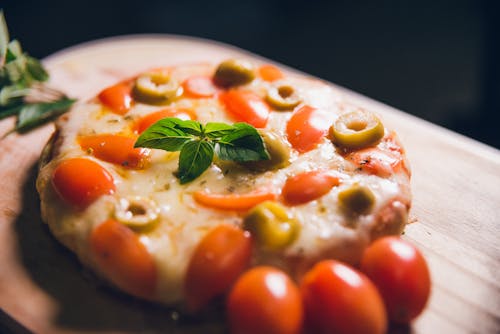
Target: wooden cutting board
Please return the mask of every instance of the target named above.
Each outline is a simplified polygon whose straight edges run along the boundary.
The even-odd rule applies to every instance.
[[[430,266],[433,283],[430,303],[424,314],[408,328],[395,328],[393,332],[438,333],[500,333],[500,151],[434,125],[349,91],[344,91],[356,101],[380,114],[388,125],[399,133],[412,165],[414,202],[411,216],[416,222],[408,226],[404,237],[415,243],[424,252]],[[98,285],[90,274],[84,271],[75,258],[52,238],[41,220],[35,184],[37,159],[53,128],[51,124],[23,136],[15,134],[0,141],[0,307],[4,312],[4,328],[13,324],[5,318],[11,317],[19,324],[36,333],[130,332],[165,333],[203,333],[220,331],[220,315],[208,314],[201,319],[186,319],[171,309],[134,300]],[[51,84],[73,97],[84,99],[93,96],[102,88],[118,80],[155,66],[191,62],[216,61],[235,56],[270,62],[257,56],[236,48],[204,40],[162,35],[115,38],[81,45],[55,54],[44,61],[51,74]],[[0,122],[0,135],[13,125],[12,118]],[[14,331],[20,331],[20,326],[15,325]]]

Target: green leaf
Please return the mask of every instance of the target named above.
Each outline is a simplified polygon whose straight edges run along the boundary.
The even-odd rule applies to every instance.
[[[28,56],[26,59],[26,66],[27,70],[30,74],[34,80],[43,82],[48,80],[49,76],[45,69],[43,67],[41,63],[36,59]]]
[[[19,58],[23,57],[23,54],[22,49],[20,43],[16,40],[12,40],[8,45],[6,57],[6,63],[10,63],[9,62]]]
[[[2,67],[4,63],[5,65],[6,59],[7,51],[9,40],[10,39],[8,30],[3,11],[1,9],[0,11],[0,67]]]
[[[234,123],[235,131],[221,138],[216,148],[216,152],[218,157],[223,160],[231,160],[241,162],[248,161],[269,160],[270,156],[265,147],[261,136],[255,128],[245,123]]]
[[[17,105],[5,108],[0,109],[0,120],[8,117],[11,116],[19,114],[19,113],[24,106],[21,104],[19,105]]]
[[[182,185],[193,180],[202,174],[211,164],[213,160],[214,152],[213,144],[207,141],[201,140],[194,140],[186,143],[182,148],[179,158],[179,167],[178,176]]]
[[[161,149],[168,151],[179,151],[185,143],[193,139],[193,136],[178,127],[180,120],[175,118],[165,118],[155,123],[147,129],[140,135],[135,144],[135,147],[143,147]]]
[[[48,103],[39,103],[23,105],[20,111],[16,125],[15,130],[21,133],[47,122],[66,112],[71,105],[76,101],[65,97],[60,100]]]
[[[3,87],[0,91],[0,114],[3,107],[9,107],[15,104],[22,103],[22,98],[29,93],[29,89],[28,89],[22,85],[15,84],[13,85]]]
[[[235,127],[232,125],[224,123],[210,122],[205,125],[205,132],[204,132],[206,136],[212,139],[217,139],[224,136],[229,134],[235,130]]]

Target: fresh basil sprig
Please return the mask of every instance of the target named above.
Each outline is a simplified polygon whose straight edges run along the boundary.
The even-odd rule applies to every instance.
[[[204,125],[196,121],[173,118],[164,118],[151,126],[141,134],[135,143],[135,147],[155,148],[173,152],[180,151],[177,176],[182,184],[188,183],[202,174],[211,164],[215,155],[220,159],[240,162],[266,160],[271,159],[264,145],[263,139],[254,127],[246,123],[236,123],[232,125],[224,123],[211,122]]]
[[[16,131],[21,132],[25,132],[37,126],[45,123],[53,119],[66,111],[76,101],[69,98],[62,93],[43,84],[49,77],[47,72],[39,61],[22,51],[20,43],[16,40],[10,41],[7,25],[2,11],[0,11],[0,120],[7,117],[17,115],[17,121],[15,127],[4,136]]]

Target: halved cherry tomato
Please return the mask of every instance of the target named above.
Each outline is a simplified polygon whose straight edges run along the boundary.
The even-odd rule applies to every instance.
[[[309,151],[315,148],[322,138],[326,136],[333,121],[333,115],[321,109],[318,109],[305,105],[294,111],[286,126],[286,131],[288,140],[295,149],[302,153]]]
[[[119,287],[124,290],[138,297],[151,298],[156,288],[157,274],[156,266],[153,258],[139,238],[132,230],[114,220],[110,219],[99,225],[93,230],[90,236],[90,248],[99,270],[104,273],[106,277]]]
[[[258,73],[260,77],[262,80],[270,82],[278,80],[283,78],[284,76],[280,69],[273,65],[269,64],[264,64],[258,68]]]
[[[225,292],[249,264],[252,251],[252,240],[249,233],[231,225],[219,225],[208,233],[197,246],[189,263],[184,287],[185,291],[187,306],[192,311],[197,311],[201,308],[214,297]]]
[[[128,112],[131,107],[133,102],[132,93],[132,86],[130,82],[122,82],[115,85],[109,87],[105,89],[99,93],[98,97],[102,104],[108,107],[115,113],[122,115]]]
[[[290,205],[299,205],[316,199],[326,194],[335,186],[340,184],[339,178],[325,171],[311,171],[307,172],[304,172],[288,178],[282,190],[282,195],[285,202]]]
[[[376,241],[366,249],[361,262],[361,269],[375,284],[383,297],[389,317],[393,321],[400,323],[405,323],[409,322],[418,316],[424,309],[429,297],[431,282],[428,267],[424,258],[418,249],[408,242],[396,237],[384,237]]]
[[[82,209],[86,207],[103,195],[112,194],[115,192],[115,187],[113,177],[107,170],[97,163],[91,160],[83,158],[71,158],[60,163],[53,172],[52,183],[56,191],[63,200],[76,207]]]
[[[196,113],[190,109],[178,108],[180,109],[174,108],[167,108],[147,115],[141,118],[136,122],[134,126],[134,130],[138,132],[139,134],[143,132],[152,125],[158,121],[164,118],[171,117],[175,117],[184,120],[196,120],[197,118]]]
[[[82,149],[91,151],[93,155],[99,159],[126,167],[135,169],[139,169],[143,167],[150,153],[150,150],[145,148],[134,148],[135,139],[134,138],[118,135],[105,134],[101,135],[94,135],[82,137],[78,140]]]
[[[248,193],[238,194],[230,193],[232,194],[215,194],[205,191],[197,191],[193,193],[193,196],[196,201],[202,205],[217,209],[243,211],[248,210],[260,203],[269,200],[275,200],[278,196],[274,193],[265,189],[260,189]]]
[[[211,97],[217,92],[217,88],[210,77],[202,76],[193,76],[185,80],[182,84],[185,94],[190,97],[195,98],[206,98]]]
[[[254,268],[246,272],[237,280],[228,297],[227,308],[230,329],[231,333],[244,334],[265,333],[297,334],[301,332],[303,317],[303,309],[300,291],[294,282],[283,271],[270,267],[263,266]]]
[[[387,322],[385,308],[381,297],[373,283],[363,274],[340,262],[333,260],[325,260],[318,263],[305,275],[301,284],[301,289],[306,315],[306,323],[312,333],[369,333],[377,334],[385,333],[387,328]]]
[[[219,97],[226,110],[236,121],[245,122],[257,128],[262,128],[266,126],[270,111],[269,107],[263,99],[252,91],[231,89],[220,94]]]

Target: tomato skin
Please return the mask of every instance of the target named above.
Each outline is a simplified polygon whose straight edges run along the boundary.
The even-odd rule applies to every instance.
[[[231,333],[243,334],[248,333],[266,333],[297,334],[301,332],[303,317],[303,307],[300,292],[295,283],[282,271],[271,267],[260,266],[252,269],[244,273],[236,282],[229,295],[227,305],[227,311]]]
[[[325,260],[316,264],[304,277],[301,283],[301,291],[306,313],[306,324],[312,333],[385,333],[387,329],[387,323],[386,314],[383,302],[377,290],[371,281],[363,274],[340,262],[333,260]]]
[[[96,158],[132,169],[139,169],[143,167],[150,153],[150,150],[145,148],[134,148],[135,138],[117,135],[103,134],[105,135],[95,135],[82,137],[78,140],[83,150],[87,150],[91,149],[92,153]]]
[[[92,231],[89,242],[91,251],[100,271],[101,271],[115,284],[122,289],[136,296],[146,298],[151,297],[156,288],[157,274],[155,262],[150,254],[134,232],[127,227],[114,220],[110,219],[99,225]]]
[[[158,121],[164,118],[171,117],[175,117],[184,120],[196,120],[197,118],[196,114],[192,110],[188,109],[181,109],[167,108],[162,110],[151,113],[143,117],[136,121],[134,125],[134,130],[140,134],[152,125]]]
[[[269,107],[263,99],[252,91],[230,89],[219,94],[219,98],[226,110],[236,121],[245,122],[257,128],[262,128],[266,126],[270,111]]]
[[[322,138],[326,136],[333,121],[333,115],[323,110],[314,108],[310,106],[305,105],[294,111],[286,126],[286,132],[288,140],[292,146],[294,148],[301,153],[309,151],[315,148]]]
[[[207,98],[211,97],[216,94],[218,90],[210,77],[202,76],[193,76],[185,80],[182,84],[185,93],[188,97],[195,98]]]
[[[400,323],[406,323],[416,318],[424,309],[430,294],[431,281],[428,267],[424,258],[418,249],[408,242],[396,237],[391,236],[378,239],[366,249],[361,262],[361,269],[375,284],[383,297],[389,317],[392,321]]]
[[[273,65],[269,64],[264,64],[259,67],[257,72],[262,80],[266,81],[271,82],[284,78],[284,76],[280,69]]]
[[[252,252],[252,240],[249,232],[240,229],[231,225],[219,225],[209,232],[201,241],[196,248],[189,263],[184,286],[186,301],[188,309],[195,312],[199,310],[204,306],[214,297],[225,292],[249,264]]]
[[[282,190],[282,195],[285,202],[290,205],[300,205],[316,199],[326,194],[335,186],[339,185],[340,181],[338,177],[334,176],[327,172],[318,170],[320,171],[314,171],[304,172],[288,178]]]
[[[60,163],[55,169],[52,178],[52,183],[55,190],[63,200],[77,208],[83,209],[103,195],[113,194],[115,190],[114,180],[111,174],[99,164],[89,159],[81,158],[71,158]]]
[[[115,113],[122,115],[126,114],[131,107],[133,102],[132,93],[132,86],[130,82],[122,82],[104,89],[99,93],[98,97],[102,104],[108,107]]]

